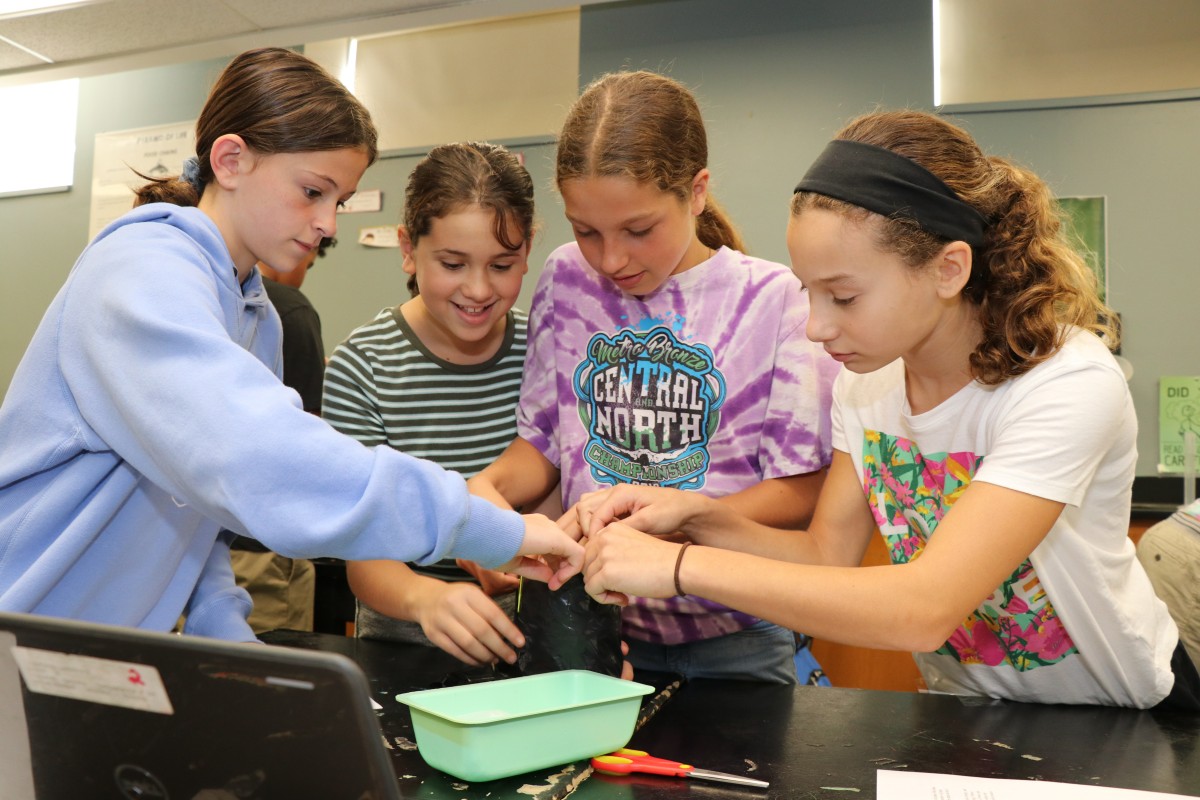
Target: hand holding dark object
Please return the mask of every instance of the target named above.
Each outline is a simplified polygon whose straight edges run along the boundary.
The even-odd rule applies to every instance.
[[[520,593],[520,599],[514,621],[525,637],[525,646],[519,649],[516,664],[496,664],[499,671],[510,676],[535,674],[568,669],[584,669],[619,677],[625,673],[620,636],[620,607],[597,603],[587,594],[581,577],[576,575],[555,591],[537,581],[525,581]]]

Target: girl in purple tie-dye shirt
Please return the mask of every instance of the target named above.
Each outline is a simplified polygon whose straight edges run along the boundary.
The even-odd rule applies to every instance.
[[[520,503],[560,485],[564,507],[570,509],[584,493],[626,482],[673,487],[717,497],[742,514],[768,524],[796,528],[806,525],[831,455],[829,395],[836,364],[805,339],[808,305],[800,284],[787,267],[742,254],[741,240],[712,198],[703,123],[693,96],[677,82],[646,71],[608,75],[589,86],[570,112],[559,142],[556,178],[577,240],[551,253],[531,304],[529,348],[518,411],[519,439],[472,483],[474,491]],[[796,681],[794,633],[708,600],[691,596],[631,602],[622,619],[633,666],[703,677]]]

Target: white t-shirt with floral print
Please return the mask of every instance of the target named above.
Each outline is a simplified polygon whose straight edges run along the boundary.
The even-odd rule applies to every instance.
[[[850,454],[894,564],[918,557],[930,535],[973,480],[981,481],[1067,504],[1057,522],[1036,550],[970,615],[938,651],[914,654],[929,690],[1040,702],[1149,707],[1167,695],[1174,683],[1170,663],[1178,632],[1137,560],[1128,532],[1131,487],[1136,463],[1137,420],[1124,377],[1106,347],[1092,333],[1074,331],[1061,351],[1023,376],[992,388],[973,382],[929,412],[911,415],[905,393],[905,366],[900,360],[865,376],[843,370],[834,386],[834,447]]]

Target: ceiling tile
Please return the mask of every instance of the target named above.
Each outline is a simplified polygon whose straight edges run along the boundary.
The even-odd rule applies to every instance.
[[[259,39],[266,43],[288,46],[350,35],[373,36],[406,28],[402,18],[439,19],[460,21],[557,9],[612,0],[374,0],[80,0],[75,6],[5,17],[0,11],[0,87],[10,78],[17,84],[37,80],[40,73],[59,75],[90,74],[89,65],[103,64],[98,72],[144,67],[158,63],[170,63],[171,54],[187,46],[195,59],[233,55]],[[53,60],[50,65],[24,51],[22,47]]]
[[[0,70],[14,69],[40,65],[45,63],[19,48],[0,42]]]
[[[226,4],[260,27],[267,28],[339,21],[349,19],[405,13],[430,8],[446,6],[445,0],[340,0],[333,2],[326,0],[226,0]]]
[[[114,0],[110,2],[72,7],[46,13],[0,20],[0,35],[57,62],[100,57],[160,48],[257,31],[256,25],[223,2],[188,0]]]

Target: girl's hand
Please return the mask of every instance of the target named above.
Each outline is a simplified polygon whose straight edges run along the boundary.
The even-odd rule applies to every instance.
[[[512,575],[483,567],[476,562],[464,559],[456,559],[457,565],[477,580],[485,594],[490,597],[505,593],[516,589],[520,580]]]
[[[581,571],[583,562],[583,546],[562,530],[555,522],[540,514],[522,515],[525,522],[525,534],[518,557],[497,569],[502,571],[545,582],[552,590],[557,589],[570,578]]]
[[[696,493],[667,488],[624,484],[611,488],[583,494],[574,507],[579,526],[585,535],[593,535],[615,520],[622,520],[627,525],[640,531],[658,535],[668,535],[684,529],[687,522],[702,513],[710,499]]]
[[[620,679],[630,681],[634,680],[634,667],[627,659],[629,648],[627,641],[621,640],[620,647],[623,658]]]
[[[510,643],[516,647],[524,646],[524,637],[502,609],[476,585],[465,582],[439,582],[437,591],[432,594],[428,602],[417,610],[416,619],[426,635],[435,645],[467,664],[479,666],[493,663],[499,659],[509,663],[515,662],[517,655]]]
[[[582,544],[587,544],[584,541],[586,532],[580,524],[578,513],[579,505],[577,504],[566,510],[558,519],[556,523],[565,533]]]
[[[583,573],[586,591],[598,602],[627,606],[629,596],[653,598],[668,598],[675,595],[674,567],[681,546],[640,532],[621,522],[614,522],[588,539]]]

